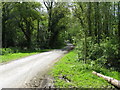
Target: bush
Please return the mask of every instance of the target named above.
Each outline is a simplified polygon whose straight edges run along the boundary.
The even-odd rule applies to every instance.
[[[88,37],[87,40],[87,59],[93,60],[97,60],[98,58],[102,57],[103,53],[103,47],[101,47],[97,44],[94,44],[94,42],[92,42],[92,38],[90,37]],[[82,40],[79,42],[77,42],[76,50],[78,54],[78,58],[81,60],[85,59],[84,58],[84,47],[85,49],[84,43],[84,39],[80,39]]]
[[[113,66],[117,67],[119,62],[119,57],[120,59],[118,52],[119,48],[118,50],[119,46],[118,42],[116,38],[112,38],[112,39],[107,37],[101,44],[101,47],[105,48],[104,49],[103,55],[106,60],[106,65],[109,67]]]
[[[1,48],[0,51],[1,51],[1,55],[9,54],[12,53],[16,53],[20,51],[20,49],[18,48],[11,47],[9,48]]]
[[[76,43],[75,51],[76,50],[77,51],[78,59],[77,60],[79,61],[84,59],[84,47],[85,49],[84,44],[84,39],[82,39]]]
[[[2,51],[2,55],[11,53],[15,53],[13,52],[15,51],[10,48],[3,48]]]
[[[88,48],[89,52],[88,50],[89,58],[91,60],[96,60],[96,64],[97,63],[101,65],[104,65],[108,67],[118,67],[119,66],[118,63],[120,63],[119,60],[120,56],[119,58],[118,52],[119,48],[118,50],[119,46],[117,39],[118,38],[111,38],[107,37],[107,38],[102,41],[101,41],[100,45],[96,44],[92,45]]]
[[[54,78],[55,86],[56,88],[60,87],[61,88],[69,88],[73,87],[80,88],[115,88],[109,84],[103,79],[96,76],[92,74],[92,71],[95,71],[104,75],[112,77],[119,80],[118,74],[120,73],[115,71],[109,70],[101,66],[95,62],[98,60],[88,60],[88,62],[87,63],[83,63],[83,62],[81,59],[78,64],[77,60],[76,62],[77,56],[76,51],[71,51],[71,52],[65,55],[60,61],[56,63],[55,67],[53,68],[51,73]]]
[[[89,58],[92,60],[97,60],[97,59],[102,57],[104,51],[102,46],[101,48],[98,44],[94,44],[94,46],[93,44],[89,50]]]
[[[107,66],[108,68],[113,67],[117,67],[119,70],[120,58],[118,53],[119,49],[117,48],[119,48],[119,44],[117,43],[120,43],[116,40],[118,40],[117,37],[112,38],[108,37],[105,39],[101,40],[100,44],[96,43],[95,44],[91,37],[88,37],[87,40],[87,61],[88,59],[87,63],[89,60],[93,60],[98,64],[102,66]],[[84,59],[84,47],[85,49],[84,43],[84,39],[81,39],[80,42],[77,42],[76,50],[78,55],[78,59],[79,61]]]

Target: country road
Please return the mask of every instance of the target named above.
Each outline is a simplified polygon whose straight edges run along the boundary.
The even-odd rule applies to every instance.
[[[6,64],[0,65],[0,89],[1,90],[1,88],[17,88],[21,87],[20,88],[24,86],[26,82],[27,84],[38,72],[42,74],[41,75],[48,69],[56,62],[57,62],[59,58],[63,56],[67,51],[59,50],[52,50],[54,51],[45,52],[38,54],[30,56],[20,59],[10,62]]]

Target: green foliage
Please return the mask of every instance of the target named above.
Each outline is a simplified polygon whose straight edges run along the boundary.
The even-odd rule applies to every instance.
[[[0,56],[0,63],[8,62],[14,60],[28,56],[35,54],[38,54],[35,52],[31,53],[12,53],[14,54],[11,53],[3,55]]]
[[[67,54],[58,62],[56,64],[52,70],[51,74],[54,76],[55,80],[55,85],[58,89],[58,87],[63,88],[77,87],[78,88],[108,88],[112,87],[112,88],[114,87],[109,84],[104,80],[103,79],[96,76],[92,74],[92,71],[96,71],[100,73],[114,78],[120,80],[120,78],[118,77],[120,73],[115,71],[109,70],[103,67],[99,66],[99,64],[98,64],[94,61],[89,61],[88,63],[84,64],[82,60],[78,62],[77,60],[76,62],[77,56],[77,55],[76,51],[71,51],[71,52]]]
[[[43,23],[42,21],[46,22],[45,16],[43,12],[43,14],[41,14],[42,11],[40,10],[41,6],[41,3],[35,2],[21,2],[23,3],[15,2],[4,2],[2,3],[3,7],[2,10],[3,14],[2,21],[3,25],[2,30],[3,30],[2,35],[2,42],[3,40],[2,46],[5,47],[20,47],[24,48],[25,47],[32,48],[34,44],[37,40],[36,39],[36,34],[38,33],[34,33],[37,31],[37,27],[40,27],[40,25],[38,26],[36,21],[40,20],[38,21],[42,23]],[[35,45],[34,47],[36,48]]]
[[[0,63],[7,62],[17,59],[28,56],[39,53],[49,51],[53,49],[44,49],[38,50],[40,49],[32,50],[25,50],[18,48],[12,47],[10,48],[4,48],[0,49],[1,52],[2,50],[0,58]]]
[[[89,45],[92,47],[89,47],[89,58],[92,60],[97,60],[97,59],[102,57],[103,55],[103,51],[104,49],[97,44],[93,44],[95,45]]]
[[[95,80],[98,78],[91,74],[92,70],[99,72],[106,75],[116,77],[117,72],[111,70],[120,70],[120,27],[119,3],[117,2],[111,3],[113,2],[88,2],[90,3],[84,2],[75,2],[71,3],[61,2],[50,2],[44,3],[48,11],[48,12],[44,11],[41,7],[42,4],[37,2],[21,2],[23,3],[15,2],[3,2],[2,5],[2,38],[3,44],[2,42],[4,48],[0,50],[2,57],[4,58],[2,62],[11,60],[21,56],[25,56],[29,53],[37,52],[41,52],[41,49],[50,48],[60,48],[65,45],[64,41],[72,43],[76,46],[76,52],[71,52],[64,57],[62,59],[56,66],[57,69],[53,70],[53,74],[57,80],[55,84],[56,86],[65,87],[106,87],[109,85],[101,79]],[[106,68],[102,66],[107,66],[107,68],[112,68],[109,70],[105,69]],[[27,54],[17,54],[18,53],[27,53]],[[63,80],[63,77],[68,79]]]
[[[118,39],[116,38],[108,38],[108,37],[101,43],[101,47],[103,47],[103,52],[104,50],[103,54],[102,58],[103,56],[106,60],[106,63],[105,64],[109,67],[114,67],[119,70],[119,62],[120,64],[119,57],[120,59],[119,55],[118,51],[119,53],[119,46]]]
[[[104,54],[107,59],[110,59],[117,58],[118,54],[118,48],[119,46],[117,38],[112,38],[112,39],[108,37],[101,43],[101,45],[104,49]]]
[[[73,15],[71,20],[71,26],[69,26],[72,30],[66,33],[70,36],[71,34],[71,38],[67,40],[73,39],[72,40],[73,44],[76,45],[77,57],[78,57],[77,59],[78,61],[83,60],[87,63],[91,60],[91,61],[93,60],[98,64],[101,66],[107,66],[107,68],[113,68],[119,70],[120,70],[119,63],[120,65],[120,35],[119,20],[118,19],[120,15],[119,14],[119,3],[114,3],[96,2],[94,3],[90,2],[88,3],[76,2],[72,4],[73,8],[72,6]],[[103,9],[106,8],[106,10]],[[72,21],[73,18],[74,21]],[[73,28],[74,27],[76,28]],[[79,30],[76,30],[77,29]],[[73,31],[75,32],[72,32]]]
[[[119,53],[119,47],[118,38],[116,37],[113,38],[107,37],[105,39],[101,40],[100,44],[96,43],[95,44],[93,39],[92,41],[92,37],[88,37],[87,40],[87,62],[94,60],[95,62],[101,66],[107,66],[107,68],[113,68],[119,70],[119,65],[120,61],[119,60],[119,56],[118,51]],[[85,50],[84,43],[84,38],[82,39],[79,41],[79,39],[76,45],[76,50],[78,55],[78,59],[77,60],[79,61],[84,59],[84,48]]]
[[[50,3],[45,3],[46,8],[47,7],[49,17],[48,15],[48,31],[51,33],[49,39],[49,47],[52,48],[59,48],[58,44],[60,45],[63,46],[60,44],[64,44],[62,43],[58,43],[61,42],[63,38],[64,37],[59,37],[62,31],[65,30],[67,25],[65,25],[69,22],[68,21],[67,19],[69,14],[70,14],[70,9],[69,11],[67,3],[59,2],[61,3],[57,2],[56,3],[54,2],[52,3],[48,2]]]
[[[26,50],[21,50],[23,49],[16,47],[18,48],[14,47],[9,47],[11,48],[1,48],[0,51],[3,53],[1,55],[11,54],[21,52],[25,51]]]
[[[13,52],[15,51],[10,48],[4,48],[0,49],[0,51],[2,52],[2,56],[3,55],[11,53],[15,53]]]
[[[100,46],[99,44],[94,44],[89,46],[91,47],[87,50],[90,50],[88,51],[89,57],[88,58],[92,60],[97,60],[99,63],[100,64],[104,66],[105,65],[106,65],[110,67],[112,66],[116,67],[119,65],[116,63],[119,63],[118,51],[119,49],[118,50],[119,45],[117,39],[115,38],[108,38],[108,37],[102,41],[101,42]]]
[[[2,55],[10,54],[17,53],[26,53],[39,52],[43,52],[48,51],[53,49],[41,49],[37,48],[29,50],[28,50],[25,48],[22,49],[17,47],[18,48],[12,47],[8,48],[1,48],[0,50],[2,53]]]

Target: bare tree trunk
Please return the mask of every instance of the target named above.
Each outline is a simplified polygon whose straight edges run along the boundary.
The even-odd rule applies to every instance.
[[[2,10],[3,14],[2,12],[2,46],[5,47],[6,47],[6,36],[5,31],[6,31],[5,27],[6,29],[5,24],[5,4],[3,3],[1,4],[4,4]]]
[[[120,60],[120,0],[118,3],[118,36],[119,40],[117,41],[119,41],[118,54],[119,56],[118,57]],[[118,62],[120,63],[119,60]]]
[[[118,3],[118,35],[120,41],[120,0]]]
[[[85,35],[84,40],[85,38],[84,43],[85,46],[84,51],[84,63],[86,63],[87,57],[87,33],[85,29],[85,33],[84,37]]]
[[[51,45],[51,40],[50,40],[52,36],[52,13],[53,5],[53,1],[49,0],[51,1],[45,2],[44,0],[44,4],[47,9],[49,17],[48,18],[48,30],[51,34],[51,36],[49,40],[49,47],[53,47]]]
[[[87,57],[87,32],[85,22],[84,24],[84,19],[80,18],[82,17],[77,17],[80,21],[81,25],[84,30],[84,63],[86,63]],[[84,13],[83,8],[81,4],[79,4],[79,5],[81,9],[82,13]]]
[[[97,24],[98,26],[97,19],[97,14],[98,16],[97,11],[97,2],[95,2],[94,5],[94,12],[95,10],[94,19],[94,31],[95,39],[95,43],[97,43],[98,31]]]
[[[39,28],[39,19],[37,22],[37,44],[39,45],[40,38],[39,40],[40,37],[39,36],[40,31]]]
[[[89,2],[88,5],[88,23],[89,35],[90,37],[92,34],[92,27],[91,22],[92,24],[91,19],[91,2]]]
[[[103,75],[94,71],[92,73],[100,77],[101,77],[107,81],[111,84],[115,86],[115,87],[120,89],[120,81],[117,80],[113,78],[106,76]]]
[[[97,23],[97,29],[98,27],[97,36],[97,42],[100,46],[100,32],[101,34],[100,30],[101,32],[100,25],[100,19],[101,21],[100,16],[100,4],[101,3],[97,2],[97,20],[98,18]]]

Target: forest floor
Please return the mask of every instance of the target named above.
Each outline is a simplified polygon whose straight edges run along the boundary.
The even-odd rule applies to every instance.
[[[45,74],[50,67],[52,67],[53,64],[59,60],[59,58],[60,58],[66,53],[68,52],[64,50],[53,50],[51,51],[42,53],[34,55],[20,59],[12,61],[6,64],[0,65],[0,89],[3,88],[24,87],[29,84],[30,80],[33,80],[36,75],[39,75],[39,77]]]
[[[51,70],[50,74],[54,79],[53,83],[54,81],[54,87],[57,88],[114,88],[114,86],[113,86],[103,79],[97,76],[92,74],[92,71],[95,71],[100,73],[106,76],[108,76],[118,80],[120,80],[120,72],[116,71],[112,69],[108,69],[103,66],[100,66],[102,65],[96,63],[96,62],[91,60],[90,62],[84,63],[84,61],[82,60],[78,61],[77,54],[75,50],[74,50],[70,52],[60,59],[54,66]]]
[[[116,71],[105,69],[107,68],[99,68],[99,66],[93,66],[90,64],[83,64],[80,60],[78,63],[76,56],[75,50],[74,50],[72,51],[71,51],[64,56],[58,61],[57,60],[55,64],[53,64],[54,66],[45,71],[45,73],[41,75],[41,73],[38,73],[35,77],[30,80],[30,82],[25,85],[25,88],[56,88],[114,88],[114,86],[113,86],[103,79],[96,76],[92,74],[93,69],[94,70],[99,72],[103,74],[114,78],[120,80],[119,77],[119,75],[120,73]]]

